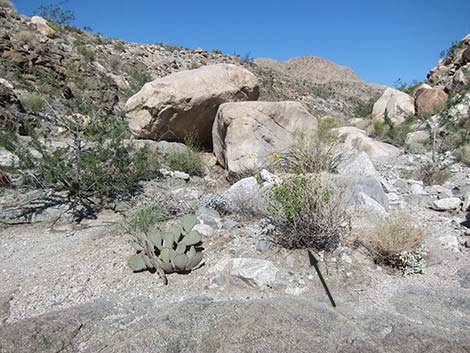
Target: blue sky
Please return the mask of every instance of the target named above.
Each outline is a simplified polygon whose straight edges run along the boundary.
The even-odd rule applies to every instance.
[[[135,0],[131,1],[101,0],[72,0],[64,7],[75,12],[77,26],[91,26],[93,31],[125,40],[148,43],[162,43],[179,45],[191,48],[201,47],[207,50],[220,49],[225,53],[249,54],[253,57],[270,57],[280,60],[310,54],[322,57],[352,68],[359,76],[368,81],[392,85],[399,78],[406,82],[425,79],[427,73],[438,61],[440,51],[448,48],[453,41],[461,39],[465,34],[470,33],[470,0],[391,0],[385,1],[375,0],[345,1],[333,0],[292,0],[288,1],[264,0],[241,0],[235,1],[213,0]],[[18,10],[24,14],[31,15],[38,6],[52,1],[24,0],[13,0]]]

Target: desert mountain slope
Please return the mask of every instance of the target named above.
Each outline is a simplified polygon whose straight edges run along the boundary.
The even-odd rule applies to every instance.
[[[266,67],[299,79],[303,79],[312,83],[321,84],[335,81],[362,82],[362,79],[349,68],[319,57],[311,55],[292,58],[284,62],[280,62],[270,58],[257,58],[254,60],[255,64],[261,67]]]

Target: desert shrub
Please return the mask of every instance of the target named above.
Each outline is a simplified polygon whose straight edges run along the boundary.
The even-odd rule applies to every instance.
[[[335,250],[349,224],[349,220],[346,210],[346,203],[342,199],[339,192],[333,192],[333,186],[319,175],[309,174],[311,175],[297,175],[285,176],[282,181],[274,185],[269,192],[268,196],[271,212],[270,219],[276,230],[273,241],[287,248],[314,248],[320,250]]]
[[[222,50],[218,49],[213,49],[212,52],[214,54],[222,54]]]
[[[373,226],[364,233],[365,237],[364,241],[367,248],[371,253],[377,263],[389,265],[400,269],[405,273],[420,273],[423,271],[424,253],[422,245],[425,235],[425,231],[415,223],[411,216],[401,212],[377,220]]]
[[[388,116],[387,112],[385,110],[384,119],[375,121],[373,126],[375,134],[378,138],[389,143],[400,146],[404,145],[408,133],[413,132],[412,127],[415,122],[414,116],[407,117],[404,122],[399,125],[395,125]]]
[[[205,166],[203,161],[199,153],[189,148],[183,151],[175,150],[170,151],[167,157],[167,162],[170,168],[177,171],[181,171],[189,174],[190,175],[200,176],[204,176],[205,172]]]
[[[77,52],[84,57],[85,60],[91,63],[92,62],[95,60],[96,56],[95,51],[90,47],[86,45],[79,45],[77,48]]]
[[[157,225],[166,219],[166,215],[159,204],[152,204],[139,209],[126,219],[127,220],[123,223],[123,227],[126,232],[133,235],[137,234],[141,232],[147,232],[150,227]]]
[[[75,20],[75,15],[71,10],[67,10],[62,7],[70,0],[62,0],[55,4],[51,4],[41,5],[36,12],[38,15],[44,18],[49,21],[54,22],[61,25],[65,24],[69,24]]]
[[[16,11],[15,7],[11,1],[9,0],[0,0],[0,7],[12,9],[12,10]]]
[[[318,126],[317,133],[318,139],[322,142],[331,142],[331,138],[336,138],[336,135],[332,133],[332,129],[340,127],[342,125],[339,119],[335,117],[328,116],[324,116],[324,117],[318,119]]]
[[[452,174],[449,169],[449,166],[444,164],[438,164],[428,163],[411,172],[409,176],[410,178],[423,181],[424,185],[428,186],[437,185],[441,185],[448,181]]]
[[[468,166],[470,166],[470,144],[467,144],[458,149],[458,150],[456,154],[457,160],[463,163]]]
[[[45,106],[45,102],[43,97],[39,95],[35,94],[28,94],[24,96],[22,100],[23,104],[33,112],[37,113],[42,111],[43,110]]]
[[[122,41],[116,41],[114,42],[113,43],[113,47],[116,51],[121,52],[123,52],[125,49],[124,45]]]
[[[127,72],[128,74],[128,80],[129,88],[125,90],[124,94],[129,97],[133,95],[139,91],[146,83],[152,81],[152,77],[150,73],[144,70],[143,70],[132,69]]]
[[[378,99],[378,97],[374,97],[365,102],[360,103],[353,108],[353,114],[355,117],[362,118],[367,118],[371,117],[373,109],[373,107],[375,103]]]
[[[337,150],[336,138],[326,133],[325,129],[321,130],[317,131],[322,131],[322,135],[320,136],[309,131],[299,130],[294,133],[295,142],[292,147],[285,151],[275,153],[268,157],[270,165],[269,169],[274,172],[283,172],[300,174],[301,173],[311,173],[330,172],[334,171],[339,160]],[[321,140],[328,139],[325,141]]]
[[[33,32],[25,30],[22,30],[15,35],[15,41],[20,45],[25,45],[34,46],[37,41],[37,37],[36,36]]]
[[[34,135],[30,144],[25,147],[18,146],[14,151],[20,159],[20,167],[25,177],[25,183],[40,188],[47,188],[57,191],[66,192],[68,198],[78,213],[88,215],[105,206],[108,202],[127,195],[134,191],[138,181],[156,178],[160,161],[159,157],[145,147],[137,150],[124,143],[122,137],[114,132],[109,135],[105,132],[95,138],[87,135],[87,130],[81,121],[70,120],[63,123],[72,139],[72,143],[65,147],[55,148],[46,141],[42,141]],[[33,156],[32,150],[37,151]]]
[[[109,64],[112,70],[112,71],[116,72],[119,71],[121,64],[121,60],[119,56],[114,55],[112,56],[111,56],[109,60]]]

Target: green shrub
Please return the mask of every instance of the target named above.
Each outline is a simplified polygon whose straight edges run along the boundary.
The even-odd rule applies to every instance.
[[[269,192],[268,197],[271,211],[270,220],[277,229],[273,240],[285,248],[314,248],[320,250],[333,250],[337,247],[349,224],[349,218],[346,212],[346,202],[342,200],[340,192],[334,191],[334,187],[320,175],[309,174],[311,175],[297,175],[285,176],[282,181],[273,186]]]
[[[131,70],[127,72],[128,74],[128,80],[129,88],[124,91],[123,93],[127,96],[129,97],[133,95],[139,91],[146,83],[152,81],[152,77],[150,73],[144,70],[131,69]]]
[[[388,116],[387,112],[385,112],[384,119],[375,121],[373,127],[374,125],[374,132],[378,138],[394,145],[403,146],[406,140],[408,133],[413,132],[412,127],[415,122],[415,118],[412,116],[407,117],[404,122],[399,125],[395,125]]]
[[[215,54],[220,54],[218,55],[222,54],[222,50],[218,49],[213,49],[212,53]]]
[[[26,183],[40,188],[48,188],[58,191],[65,191],[73,205],[84,208],[89,215],[104,206],[109,202],[132,192],[138,181],[156,178],[160,161],[157,155],[145,148],[136,150],[129,145],[124,143],[122,137],[114,132],[110,134],[104,132],[95,138],[87,135],[87,128],[81,125],[82,121],[68,121],[63,124],[73,139],[73,143],[66,147],[55,148],[46,141],[42,142],[37,137],[33,136],[31,144],[26,147],[19,147],[14,151],[20,159],[20,167],[24,174]],[[31,155],[31,150],[36,150],[39,157]]]
[[[189,148],[183,151],[173,150],[168,154],[167,158],[167,162],[170,168],[176,171],[184,172],[190,175],[200,176],[204,176],[205,172],[205,165],[201,157],[198,152],[197,152]]]
[[[370,99],[369,100],[369,101],[362,103],[360,103],[353,108],[353,114],[355,117],[362,118],[367,118],[371,117],[373,109],[373,107],[375,103],[378,99],[378,97],[374,97]]]
[[[43,97],[39,95],[35,94],[27,94],[23,99],[23,104],[32,111],[36,113],[43,111],[43,110],[45,106],[45,101]]]
[[[95,51],[93,49],[86,45],[81,45],[77,47],[77,52],[84,57],[86,61],[90,62],[90,63],[94,61],[96,57]]]
[[[326,117],[319,118],[318,121],[318,126],[317,135],[319,140],[323,142],[331,142],[331,138],[336,138],[336,136],[332,133],[332,129],[340,127],[342,125],[340,120],[338,118],[329,116],[324,116]]]
[[[150,227],[156,226],[160,223],[166,219],[166,215],[159,204],[153,204],[142,208],[138,210],[134,213],[124,222],[123,227],[125,231],[134,236],[142,232],[147,232]]]
[[[113,43],[113,48],[117,51],[119,52],[123,52],[125,49],[125,47],[122,41],[116,41],[114,42]]]

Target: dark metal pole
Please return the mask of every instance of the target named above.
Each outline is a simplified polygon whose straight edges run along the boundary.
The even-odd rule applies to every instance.
[[[337,307],[336,306],[335,302],[323,277],[318,266],[318,261],[314,256],[310,250],[308,250],[309,259],[310,261],[310,265],[314,267],[326,292],[331,303],[333,307]]]

